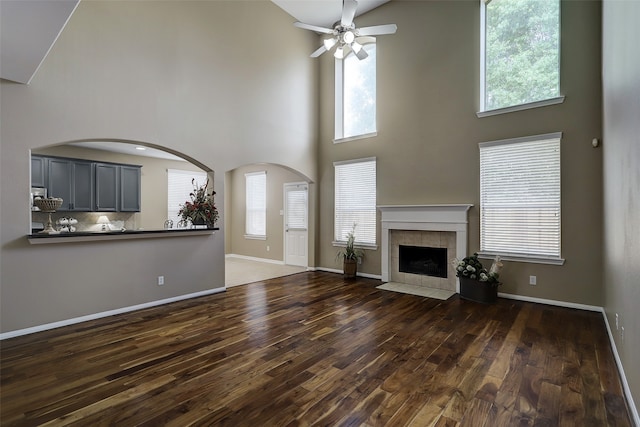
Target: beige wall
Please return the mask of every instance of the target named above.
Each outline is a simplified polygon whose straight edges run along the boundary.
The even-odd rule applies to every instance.
[[[358,19],[359,26],[395,22],[399,28],[395,35],[378,37],[377,99],[378,137],[333,145],[333,57],[324,56],[321,63],[321,116],[319,146],[319,266],[341,268],[335,261],[336,248],[332,247],[334,195],[333,162],[373,156],[377,158],[377,201],[379,205],[410,204],[470,203],[469,252],[479,249],[479,142],[562,131],[562,256],[567,259],[564,266],[505,262],[501,292],[599,306],[602,300],[602,217],[601,210],[602,150],[591,147],[591,139],[601,137],[600,22],[600,2],[562,1],[561,60],[561,91],[566,97],[564,104],[479,119],[475,114],[479,107],[479,1],[392,1]],[[360,271],[380,275],[380,251],[367,251]],[[529,275],[537,275],[537,286],[528,286]]]
[[[226,224],[230,229],[227,234],[229,245],[227,253],[280,261],[284,261],[284,217],[280,213],[284,208],[284,183],[306,182],[308,180],[299,174],[277,165],[267,164],[259,164],[240,167],[228,172],[226,176],[227,191],[231,200],[226,211],[227,217]],[[267,190],[266,240],[251,239],[245,238],[246,202],[245,173],[266,171]]]
[[[215,173],[215,190],[224,225],[224,172],[248,163],[280,163],[315,180],[316,170],[316,63],[307,57],[317,44],[315,36],[292,26],[293,19],[268,1],[157,1],[142,2],[82,1],[29,86],[1,81],[0,112],[0,245],[0,313],[1,332],[8,332],[148,302],[224,287],[224,230],[208,236],[49,245],[30,245],[25,236],[29,231],[29,201],[24,189],[29,188],[29,150],[76,140],[126,140],[162,147],[197,161]],[[166,286],[157,287],[156,278],[164,274]]]
[[[636,404],[640,401],[640,368],[637,363],[640,352],[640,315],[637,305],[640,300],[640,123],[640,57],[637,50],[640,39],[640,2],[605,0],[603,4],[603,87],[604,133],[603,141],[604,161],[604,305],[607,316],[633,397]],[[620,326],[625,328],[625,339],[621,339],[621,330],[616,330],[615,313],[619,315]],[[639,422],[636,408],[636,422]]]
[[[186,161],[172,160],[123,154],[68,145],[57,145],[59,146],[47,147],[33,150],[31,154],[39,154],[108,162],[138,165],[142,166],[141,171],[141,212],[132,215],[136,229],[162,229],[167,218],[167,169],[176,169],[203,172],[200,168]]]

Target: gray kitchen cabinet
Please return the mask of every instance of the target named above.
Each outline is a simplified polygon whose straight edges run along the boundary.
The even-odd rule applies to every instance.
[[[73,170],[73,185],[72,189],[73,203],[72,210],[77,211],[93,211],[93,189],[94,185],[93,170],[93,165],[89,162],[82,162],[74,161],[72,166]]]
[[[39,156],[31,156],[31,187],[46,187],[46,173],[47,158]]]
[[[63,205],[57,210],[62,211],[91,211],[93,204],[93,171],[91,162],[77,161],[69,159],[55,158],[48,158],[46,167],[47,171],[47,181],[48,197],[58,197],[63,199]]]
[[[120,166],[113,164],[95,163],[95,211],[104,212],[114,212],[119,210],[118,200],[120,191],[119,190],[120,181],[119,170]]]
[[[141,166],[99,162],[68,158],[32,155],[32,187],[46,187],[48,197],[58,197],[63,199],[63,204],[58,211],[141,212]]]
[[[123,212],[139,212],[141,208],[141,167],[137,166],[120,165],[120,203],[119,210]]]

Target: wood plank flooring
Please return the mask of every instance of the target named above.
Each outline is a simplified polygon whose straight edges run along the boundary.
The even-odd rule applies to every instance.
[[[339,274],[308,272],[232,288],[227,292],[6,340],[1,343],[1,426],[67,425],[83,426],[329,426],[632,426],[601,314],[502,299],[491,307],[454,298],[444,301],[379,290],[377,280],[344,281]]]

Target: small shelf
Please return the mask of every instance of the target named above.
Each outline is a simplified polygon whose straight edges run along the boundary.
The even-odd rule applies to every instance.
[[[69,243],[95,241],[140,239],[159,238],[168,238],[209,235],[214,234],[219,228],[211,229],[176,229],[144,230],[111,231],[105,232],[65,232],[57,234],[31,234],[26,236],[30,244],[48,244]]]

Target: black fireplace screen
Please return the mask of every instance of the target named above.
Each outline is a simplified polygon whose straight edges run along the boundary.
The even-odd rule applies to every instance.
[[[399,245],[399,271],[402,272],[436,277],[447,278],[447,248],[420,247],[416,246],[409,246]]]

